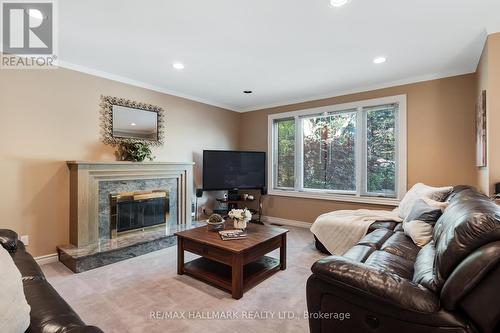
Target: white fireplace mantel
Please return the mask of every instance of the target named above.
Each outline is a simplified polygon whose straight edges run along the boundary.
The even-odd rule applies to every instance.
[[[70,243],[76,246],[83,246],[95,243],[99,240],[98,221],[98,201],[99,181],[156,179],[160,178],[175,179],[177,186],[178,219],[177,223],[185,224],[191,222],[191,201],[193,186],[193,162],[133,162],[79,161],[66,161],[70,171]]]
[[[73,160],[65,162],[69,165],[131,165],[136,166],[140,168],[145,166],[156,165],[188,165],[193,166],[195,162],[170,162],[152,161],[140,162],[118,161],[89,161]]]

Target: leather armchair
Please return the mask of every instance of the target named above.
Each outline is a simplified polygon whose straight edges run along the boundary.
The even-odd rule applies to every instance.
[[[311,316],[309,322],[311,332],[439,332],[484,333],[499,332],[500,304],[500,289],[497,284],[500,279],[500,211],[497,205],[471,188],[459,187],[449,196],[449,206],[436,224],[432,241],[420,250],[400,229],[378,229],[365,236],[361,241],[342,256],[330,256],[317,261],[312,267],[312,273],[307,283],[307,301],[309,313],[350,313],[350,319],[344,320]]]
[[[103,333],[103,331],[96,327],[86,325],[73,310],[46,280],[44,275],[40,268],[34,259],[26,250],[23,243],[18,240],[18,235],[13,231],[4,229],[0,229],[0,244],[11,253],[14,262],[20,272],[22,277],[25,296],[31,308],[30,317],[30,325],[26,333]]]

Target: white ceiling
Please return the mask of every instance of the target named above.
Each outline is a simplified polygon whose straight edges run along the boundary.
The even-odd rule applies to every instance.
[[[245,111],[405,83],[474,72],[487,34],[500,31],[500,0],[352,0],[350,4],[341,8],[331,8],[328,0],[149,0],[59,0],[59,58],[63,66],[119,80],[238,111]],[[387,63],[375,66],[371,61],[378,55],[387,56]],[[173,69],[171,65],[175,60],[184,63],[185,69],[181,71]],[[243,94],[242,90],[254,90],[252,95]]]

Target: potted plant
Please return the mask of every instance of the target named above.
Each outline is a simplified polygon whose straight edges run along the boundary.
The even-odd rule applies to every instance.
[[[233,218],[234,228],[243,230],[247,228],[247,223],[251,220],[252,216],[251,212],[246,208],[244,209],[233,209],[229,212],[229,216],[232,220]]]
[[[208,231],[217,231],[223,229],[224,224],[224,220],[221,215],[217,214],[212,214],[207,221],[207,227]]]
[[[150,147],[146,144],[142,142],[121,142],[118,147],[118,155],[120,160],[122,161],[143,162],[147,157],[151,162],[154,158],[151,151]]]

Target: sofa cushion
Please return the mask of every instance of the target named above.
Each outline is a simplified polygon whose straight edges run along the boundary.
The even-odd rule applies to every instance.
[[[358,243],[360,245],[364,245],[372,247],[375,249],[380,249],[380,248],[385,241],[393,234],[393,232],[387,229],[377,229],[363,237]]]
[[[433,235],[436,248],[435,271],[439,288],[457,265],[476,249],[488,243],[500,240],[500,211],[499,207],[485,196],[478,193],[470,189],[466,189],[456,194],[450,202],[450,204],[436,224]]]
[[[0,246],[0,270],[1,274],[0,281],[0,289],[2,293],[0,300],[0,332],[24,332],[28,328],[30,321],[30,307],[27,302],[25,296],[20,272],[19,272],[7,250]]]
[[[371,267],[389,272],[403,278],[407,279],[411,279],[413,274],[414,262],[388,252],[382,251],[376,251],[369,255],[365,262],[365,264]]]
[[[459,192],[455,192],[455,190],[450,194],[447,200],[449,204],[448,207],[457,205],[461,206],[462,204],[461,200],[471,201],[472,200],[477,203],[485,201],[491,203],[491,200],[489,198],[473,189],[463,188]],[[435,225],[433,231],[433,239],[439,239],[442,232],[446,223],[447,219],[442,216]],[[443,221],[439,221],[443,218]]]
[[[399,222],[391,221],[376,221],[369,226],[368,232],[371,232],[377,229],[385,229],[394,230],[396,226],[400,224]]]
[[[401,257],[414,262],[420,249],[419,247],[415,245],[411,239],[406,236],[403,232],[395,232],[391,237],[386,240],[380,249],[384,251]]]
[[[344,253],[343,257],[348,258],[354,261],[360,262],[364,262],[371,253],[375,251],[373,247],[365,245],[356,245],[350,249],[345,253]]]
[[[435,246],[433,240],[420,250],[417,256],[414,267],[414,273],[412,281],[416,283],[420,284],[433,291],[437,293],[438,289],[436,282],[436,278],[434,272]]]

